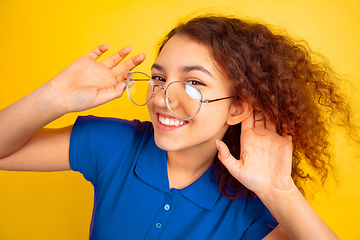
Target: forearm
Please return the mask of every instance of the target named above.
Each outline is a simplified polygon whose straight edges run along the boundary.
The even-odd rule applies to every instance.
[[[48,83],[11,105],[0,111],[0,159],[11,154],[17,150],[27,142],[35,133],[46,125],[64,114],[62,110],[58,108],[58,96],[52,90]]]
[[[126,74],[144,61],[146,55],[138,55],[120,63],[130,52],[132,48],[126,47],[100,63],[96,61],[102,54],[108,50],[109,45],[100,45],[89,53],[76,60],[55,77],[38,89],[10,106],[0,111],[0,159],[10,155],[19,149],[38,131],[46,125],[66,113],[86,110],[100,105],[119,97],[124,93]]]
[[[288,191],[280,191],[258,196],[262,201],[279,223],[291,240],[292,239],[302,239],[306,240],[317,239],[315,240],[324,239],[328,240],[333,239],[339,239],[336,235],[321,219],[302,195],[295,185]]]

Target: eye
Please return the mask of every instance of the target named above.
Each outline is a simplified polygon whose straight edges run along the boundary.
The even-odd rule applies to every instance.
[[[188,83],[195,86],[204,86],[206,85],[202,82],[198,80],[188,80],[187,83]]]
[[[154,76],[152,76],[152,80],[156,81],[157,82],[165,82],[166,81],[163,77],[156,75]]]

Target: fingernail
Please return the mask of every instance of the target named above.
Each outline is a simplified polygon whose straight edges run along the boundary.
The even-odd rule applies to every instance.
[[[131,48],[130,46],[125,46],[123,49],[119,50],[119,53],[128,54],[130,53],[132,49]]]
[[[138,56],[138,60],[141,60],[146,58],[146,55],[145,54],[141,54]]]
[[[131,81],[129,82],[127,82],[127,87],[129,88],[135,84]]]
[[[217,139],[216,141],[216,145],[219,152],[220,150],[219,139]]]

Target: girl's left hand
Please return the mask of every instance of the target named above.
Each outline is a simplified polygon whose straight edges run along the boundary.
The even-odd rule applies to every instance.
[[[225,166],[233,176],[247,188],[252,191],[260,197],[269,194],[280,191],[282,192],[290,190],[295,185],[291,178],[292,160],[292,137],[287,135],[281,136],[277,134],[275,124],[267,120],[262,119],[257,115],[251,114],[247,119],[242,122],[242,128],[240,141],[241,149],[240,160],[235,159],[230,153],[225,143],[219,140],[217,142],[217,147],[219,151],[218,155],[219,159]],[[263,122],[266,121],[266,128]]]

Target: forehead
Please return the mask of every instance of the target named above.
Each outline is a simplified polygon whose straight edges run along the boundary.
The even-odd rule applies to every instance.
[[[217,75],[221,75],[216,64],[213,60],[210,52],[208,47],[203,44],[201,44],[184,35],[175,35],[169,39],[162,49],[155,63],[161,65],[167,70],[174,70],[171,68],[177,68],[185,66],[199,65],[203,67],[212,73]]]

